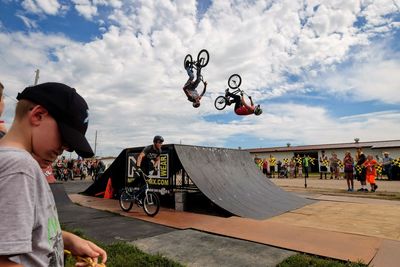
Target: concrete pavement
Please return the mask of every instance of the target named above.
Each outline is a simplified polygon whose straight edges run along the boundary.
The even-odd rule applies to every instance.
[[[362,260],[376,267],[385,267],[396,266],[400,260],[400,255],[399,202],[395,201],[372,200],[363,198],[326,196],[320,194],[312,196],[323,201],[264,221],[251,220],[237,217],[224,218],[188,213],[182,213],[164,209],[154,218],[146,217],[141,210],[128,213],[121,213],[116,200],[107,200],[75,195],[71,196],[74,200],[82,205],[119,213],[123,215],[180,229],[196,229],[200,231],[224,236],[233,240],[240,239],[252,241],[247,243],[243,248],[255,242],[318,255],[352,261]],[[184,239],[179,239],[180,231],[172,231],[141,240],[145,243],[137,241],[138,246],[148,251],[159,251],[183,261],[182,255],[190,255],[191,245],[186,245],[187,249],[174,256],[173,245],[170,252],[166,247],[157,248],[158,244],[163,240],[168,243],[168,238],[161,238],[170,236],[172,241],[175,237],[185,243]],[[189,240],[205,240],[195,230],[195,234],[185,230]],[[187,265],[198,264],[193,259],[188,261]],[[344,181],[328,182],[340,186]],[[222,241],[214,240],[213,244],[221,244]],[[224,266],[237,266],[233,261],[231,265]],[[201,247],[201,242],[195,245]],[[290,183],[298,182],[293,179]],[[216,253],[220,248],[216,247]],[[242,254],[246,254],[246,248]],[[221,257],[227,254],[221,253]],[[253,257],[249,255],[249,260]]]
[[[295,254],[293,251],[233,238],[225,237],[190,229],[183,230],[154,223],[132,217],[121,216],[115,213],[91,208],[70,204],[68,205],[57,205],[61,223],[72,229],[82,229],[87,236],[105,243],[112,243],[118,241],[126,241],[131,243],[147,253],[156,254],[161,254],[188,266],[248,266],[273,267],[288,257]],[[67,192],[71,194],[83,191],[90,185],[91,181],[67,181],[64,185]],[[104,199],[90,198],[92,204]],[[134,208],[135,212],[143,214],[143,210]],[[63,197],[61,192],[55,192],[58,198]],[[115,204],[115,199],[110,201]],[[102,202],[104,205],[108,200]],[[69,201],[65,199],[61,202]]]

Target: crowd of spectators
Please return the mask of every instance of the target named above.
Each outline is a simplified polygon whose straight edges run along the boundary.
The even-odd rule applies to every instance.
[[[66,159],[63,155],[53,163],[53,173],[56,179],[62,181],[74,180],[75,176],[82,180],[89,176],[94,180],[97,180],[98,176],[105,171],[105,165],[101,160],[97,159],[80,159],[82,158],[74,159]]]
[[[353,157],[349,151],[346,151],[344,159],[339,158],[337,154],[333,152],[328,156],[322,150],[319,158],[314,158],[306,154],[302,155],[296,154],[291,158],[276,159],[273,154],[268,157],[270,158],[261,158],[256,155],[254,159],[256,164],[268,178],[308,178],[312,166],[317,165],[313,169],[317,168],[319,167],[320,179],[338,179],[342,178],[349,180],[359,177],[357,173],[360,168],[365,168],[362,162],[358,162],[362,152],[360,148]],[[388,152],[384,152],[382,156],[376,155],[370,155],[374,160],[373,168],[375,169],[377,179],[384,179],[386,175],[389,180],[396,179],[400,168],[400,159],[395,159],[391,158]],[[352,191],[354,187],[351,181],[349,181],[349,191]]]
[[[292,178],[303,177],[303,172],[306,178],[307,178],[309,174],[310,167],[315,164],[315,159],[307,155],[301,157],[298,153],[291,158],[285,158],[281,160],[277,160],[272,154],[267,158],[263,159],[256,156],[254,160],[256,164],[263,172],[268,178],[275,178],[275,176],[278,178]]]

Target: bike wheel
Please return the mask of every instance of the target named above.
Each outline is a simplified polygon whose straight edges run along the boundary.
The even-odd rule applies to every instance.
[[[133,203],[130,196],[126,191],[127,190],[123,190],[121,193],[119,200],[119,204],[122,210],[127,212],[131,210],[133,205]]]
[[[214,105],[217,110],[223,110],[226,106],[227,105],[226,102],[226,98],[223,96],[218,96],[215,100]]]
[[[209,60],[209,53],[206,49],[202,49],[198,54],[197,61],[200,67],[204,67],[208,64]]]
[[[193,59],[191,55],[189,54],[187,54],[184,59],[184,68],[186,69],[187,62],[189,62],[189,64],[193,64]]]
[[[155,193],[151,192],[148,192],[147,195],[145,195],[143,202],[143,207],[144,211],[147,215],[152,217],[156,215],[158,213],[160,206],[160,202],[158,197]]]
[[[241,84],[241,76],[237,74],[234,74],[230,76],[228,80],[228,85],[231,89],[235,89],[239,87]]]

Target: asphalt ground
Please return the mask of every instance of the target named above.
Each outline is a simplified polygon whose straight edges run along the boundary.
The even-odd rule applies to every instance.
[[[275,266],[286,258],[295,254],[295,252],[253,242],[215,235],[191,229],[180,230],[132,218],[125,217],[109,212],[96,210],[76,205],[72,203],[57,205],[60,222],[69,229],[78,229],[83,231],[86,236],[105,243],[111,243],[123,240],[135,245],[145,252],[152,254],[160,254],[188,266]],[[93,182],[88,179],[86,180],[80,180],[68,181],[63,183],[65,190],[68,194],[83,192]],[[61,191],[56,193],[61,195]]]

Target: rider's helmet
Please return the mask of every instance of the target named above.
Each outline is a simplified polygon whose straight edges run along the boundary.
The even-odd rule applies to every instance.
[[[192,104],[194,108],[198,108],[200,106],[200,102],[193,102],[193,104]]]
[[[155,137],[154,135],[153,142],[153,143],[162,142],[160,143],[164,142],[164,138],[162,136],[158,135],[156,135]]]
[[[257,105],[254,110],[254,114],[257,116],[261,114],[262,114],[262,108],[261,110],[260,105]]]

